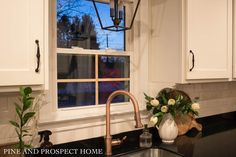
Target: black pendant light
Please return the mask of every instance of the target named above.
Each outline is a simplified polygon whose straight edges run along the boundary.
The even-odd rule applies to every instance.
[[[139,5],[141,0],[138,0],[137,5],[136,5],[134,13],[129,27],[123,26],[120,25],[122,20],[123,19],[124,19],[123,15],[124,11],[124,0],[110,0],[110,15],[112,22],[113,20],[113,25],[111,26],[103,26],[100,15],[99,14],[96,4],[96,0],[92,0],[94,6],[99,22],[102,29],[112,31],[123,31],[131,29],[137,12]]]

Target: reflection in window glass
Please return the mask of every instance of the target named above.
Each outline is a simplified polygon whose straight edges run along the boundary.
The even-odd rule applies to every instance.
[[[99,104],[105,104],[109,96],[113,91],[120,90],[125,90],[129,91],[129,81],[115,81],[111,82],[99,82]],[[126,97],[122,95],[118,95],[118,96],[114,98],[112,102],[115,103],[123,102],[127,102],[129,99]]]
[[[93,83],[58,83],[58,106],[59,108],[70,107],[86,106],[95,104],[95,83],[91,82]]]
[[[87,0],[57,0],[57,48],[70,48],[74,46],[83,48],[88,49],[103,49],[110,48],[123,51],[125,48],[124,42],[125,32],[121,31],[122,32],[115,32],[103,30],[101,28],[93,6],[92,2]],[[97,7],[101,16],[102,23],[107,26],[113,25],[110,16],[110,5],[106,3],[97,3]],[[122,19],[122,23],[124,26],[124,22]]]
[[[57,72],[58,78],[59,79],[86,79],[95,78],[95,55],[82,55],[64,54],[57,54],[57,68],[58,74]]]
[[[99,78],[129,78],[130,69],[129,58],[128,56],[99,56]]]

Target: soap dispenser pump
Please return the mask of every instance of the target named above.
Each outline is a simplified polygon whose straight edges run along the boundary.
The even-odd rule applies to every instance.
[[[146,123],[144,126],[143,132],[140,136],[140,147],[146,148],[150,148],[152,145],[152,135],[153,134],[149,133],[148,125]]]
[[[40,141],[39,142],[43,141],[41,140],[44,139],[43,143],[40,145],[40,148],[48,148],[54,145],[50,142],[50,140],[49,136],[53,133],[49,130],[45,130],[43,131],[38,132],[39,136],[40,134]]]

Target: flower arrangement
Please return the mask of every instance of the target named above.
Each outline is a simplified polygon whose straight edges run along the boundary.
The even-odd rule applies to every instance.
[[[150,119],[150,123],[155,126],[159,126],[160,123],[162,119],[165,114],[170,113],[175,118],[177,114],[180,115],[184,115],[189,114],[198,116],[198,110],[200,109],[200,105],[197,102],[198,98],[197,97],[192,101],[188,95],[184,92],[182,91],[169,88],[165,88],[160,91],[156,97],[151,97],[144,93],[146,102],[146,109],[152,113],[152,117]]]

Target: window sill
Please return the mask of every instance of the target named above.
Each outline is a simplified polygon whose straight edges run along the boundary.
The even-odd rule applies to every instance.
[[[103,117],[105,117],[106,113],[106,107],[105,105],[101,105],[99,106],[83,107],[77,108],[73,108],[59,109],[53,113],[41,116],[40,117],[39,123],[41,124],[60,123],[68,121],[82,120],[84,119],[88,120],[89,119],[97,119]],[[124,114],[132,113],[134,112],[133,105],[130,103],[121,103],[117,104],[111,104],[111,108],[110,108],[112,116]],[[144,105],[139,105],[140,112],[142,112],[146,110]]]

